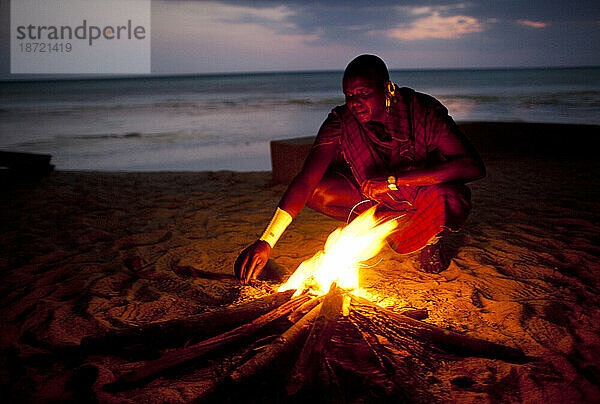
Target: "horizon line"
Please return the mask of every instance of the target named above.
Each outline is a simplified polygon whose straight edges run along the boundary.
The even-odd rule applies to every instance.
[[[310,69],[300,70],[269,70],[247,71],[213,72],[191,73],[160,73],[138,74],[90,74],[86,73],[78,74],[34,74],[30,75],[16,74],[12,75],[17,77],[11,77],[10,73],[5,77],[0,76],[0,82],[4,83],[11,82],[57,81],[98,80],[111,80],[183,78],[223,76],[263,75],[276,74],[308,74],[331,73],[342,73],[344,69]],[[476,67],[447,67],[411,68],[391,68],[388,72],[416,72],[439,71],[474,71],[517,70],[560,69],[575,69],[600,68],[600,65],[548,66],[541,66],[520,66]]]

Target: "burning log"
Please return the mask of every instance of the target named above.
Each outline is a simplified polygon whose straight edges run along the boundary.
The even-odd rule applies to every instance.
[[[229,379],[234,382],[238,383],[248,379],[270,366],[276,359],[284,357],[305,340],[309,332],[311,324],[314,322],[322,307],[322,303],[320,303],[310,311],[286,331],[278,337],[270,344],[266,346],[263,350],[230,374]]]
[[[218,348],[254,334],[269,324],[286,315],[310,299],[309,295],[300,295],[278,307],[248,323],[240,326],[229,331],[193,345],[176,350],[164,353],[160,358],[153,360],[144,362],[142,366],[131,372],[124,374],[114,383],[107,387],[112,390],[120,390],[132,385],[182,363],[189,360],[198,358]]]
[[[332,283],[330,289],[323,302],[321,310],[311,329],[310,333],[294,366],[288,381],[286,388],[288,395],[294,395],[306,384],[311,384],[313,378],[318,369],[319,362],[322,358],[325,345],[329,340],[334,331],[337,320],[342,314],[344,302],[344,296],[335,283]]]
[[[97,351],[117,347],[124,348],[139,345],[148,350],[148,344],[157,345],[161,342],[185,342],[192,336],[198,339],[208,337],[227,330],[234,326],[247,323],[290,300],[295,291],[291,290],[266,296],[233,308],[227,308],[177,319],[152,323],[113,331],[101,335],[86,337],[82,339],[79,349],[83,351]]]
[[[296,348],[303,343],[309,333],[311,326],[320,312],[323,305],[322,298],[314,298],[306,303],[316,302],[312,309],[297,321],[289,328],[269,344],[263,347],[261,351],[245,362],[225,377],[218,377],[208,383],[208,386],[200,396],[196,398],[199,401],[218,402],[221,395],[227,395],[234,391],[239,393],[240,389],[239,386],[251,379],[273,367],[276,362],[280,362],[289,357]]]
[[[295,310],[288,316],[288,320],[292,323],[295,323],[303,317],[315,307],[324,300],[325,296],[324,295],[320,295],[308,301]]]

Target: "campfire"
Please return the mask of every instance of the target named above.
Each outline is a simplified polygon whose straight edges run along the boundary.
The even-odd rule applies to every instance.
[[[344,228],[338,228],[328,236],[323,250],[318,252],[310,259],[303,262],[287,281],[279,288],[279,292],[292,289],[296,290],[295,295],[308,291],[309,293],[320,294],[326,293],[333,281],[340,287],[347,290],[354,290],[359,288],[359,265],[376,255],[384,246],[386,237],[396,228],[397,222],[393,220],[375,220],[375,207],[372,207],[359,216]]]
[[[211,380],[199,399],[215,398],[252,385],[259,375],[276,373],[280,382],[274,387],[285,391],[286,396],[295,397],[314,392],[325,392],[331,400],[352,401],[357,381],[372,398],[429,401],[423,375],[434,366],[436,355],[473,356],[492,358],[518,363],[529,360],[521,350],[482,340],[437,327],[421,320],[427,317],[427,310],[410,308],[386,309],[360,295],[359,270],[383,248],[386,237],[397,227],[394,220],[377,221],[373,208],[366,211],[344,228],[337,229],[328,238],[323,249],[301,264],[278,292],[238,307],[197,315],[186,319],[166,321],[116,332],[109,336],[85,338],[81,345],[88,348],[111,339],[112,345],[126,346],[171,333],[192,335],[200,330],[206,334],[213,330],[225,331],[199,342],[162,353],[158,358],[131,364],[128,371],[118,372],[115,381],[105,386],[106,391],[122,391],[148,382],[169,370],[191,360],[220,354],[239,345],[252,346],[228,372]]]

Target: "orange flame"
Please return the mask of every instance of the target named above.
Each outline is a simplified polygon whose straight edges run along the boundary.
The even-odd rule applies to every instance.
[[[359,288],[358,269],[362,262],[367,260],[378,254],[384,245],[386,237],[396,228],[397,224],[396,220],[376,220],[374,216],[375,212],[375,206],[364,212],[345,227],[334,230],[328,237],[323,250],[318,252],[310,259],[302,262],[286,283],[280,287],[279,291],[295,289],[297,294],[307,289],[317,294],[326,294],[332,282],[336,282],[339,287],[346,289],[355,289]]]

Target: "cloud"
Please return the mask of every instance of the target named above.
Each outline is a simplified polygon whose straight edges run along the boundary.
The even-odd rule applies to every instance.
[[[544,28],[546,27],[550,24],[548,23],[535,21],[521,19],[517,20],[517,23],[524,26],[535,28]]]
[[[463,9],[467,7],[467,4],[463,3],[459,3],[457,4],[446,5],[428,6],[397,6],[396,8],[402,11],[405,11],[410,14],[415,15],[420,15],[431,14],[435,12],[443,11],[447,11],[455,9]]]
[[[210,5],[211,11],[213,16],[217,16],[223,21],[238,23],[252,23],[257,24],[273,22],[281,22],[287,19],[293,12],[287,7],[282,5],[270,8],[257,8],[242,6],[235,6],[219,5],[219,3],[206,3]]]
[[[409,7],[409,10],[410,14],[417,15],[429,14],[433,12],[432,8],[428,6],[423,6],[421,7]]]
[[[463,15],[447,16],[443,16],[436,10],[429,15],[418,19],[409,24],[405,24],[388,30],[384,33],[391,38],[409,41],[428,39],[456,39],[468,34],[483,31],[483,25],[474,17]]]

